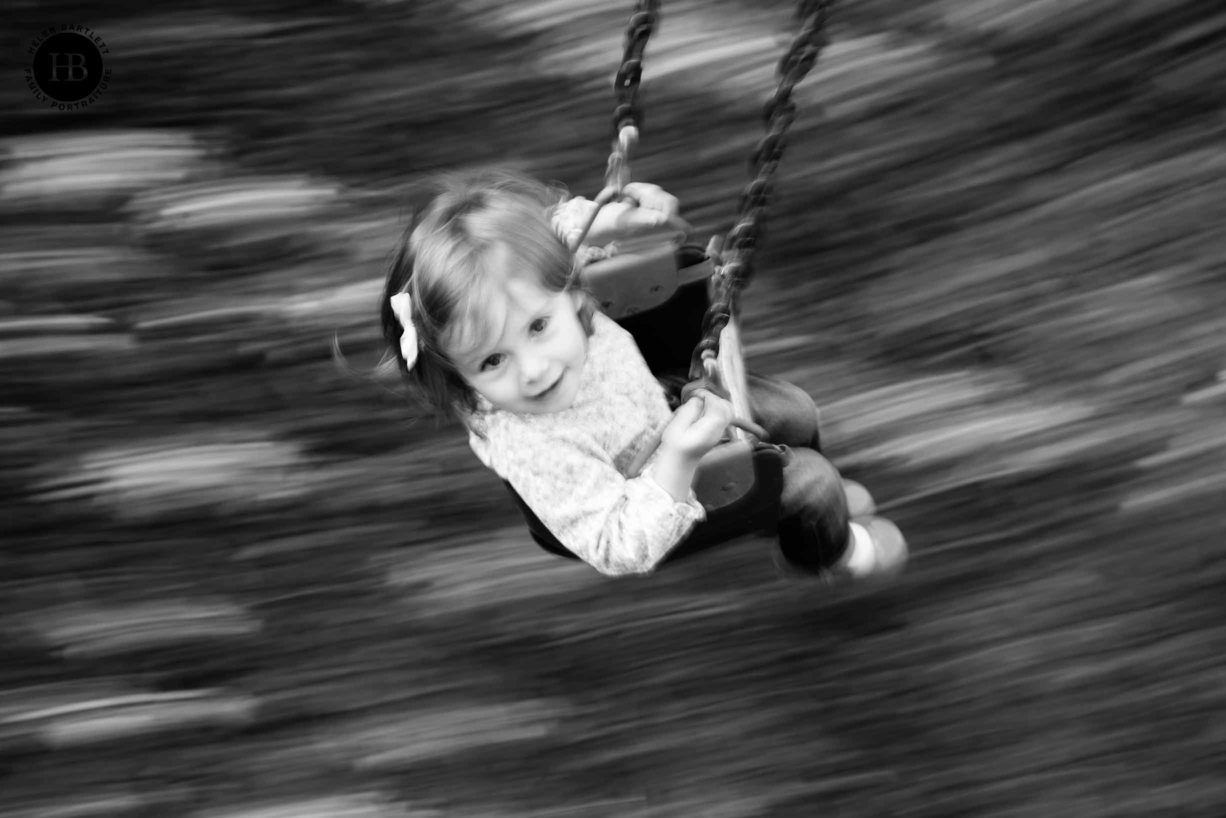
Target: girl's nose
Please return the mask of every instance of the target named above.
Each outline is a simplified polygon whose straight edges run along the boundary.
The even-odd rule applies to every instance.
[[[521,363],[521,375],[525,383],[529,385],[537,383],[546,373],[548,369],[548,363],[543,356],[537,355],[532,356],[525,356]]]

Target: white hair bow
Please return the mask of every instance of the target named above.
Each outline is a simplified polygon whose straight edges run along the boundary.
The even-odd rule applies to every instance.
[[[403,329],[400,341],[400,348],[408,369],[413,369],[418,356],[418,336],[412,320],[412,304],[410,295],[406,292],[401,292],[390,299],[391,306],[396,317]]]

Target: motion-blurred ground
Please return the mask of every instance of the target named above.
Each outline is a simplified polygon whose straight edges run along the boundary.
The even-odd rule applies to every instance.
[[[501,487],[470,455],[461,431],[414,424],[394,394],[340,377],[328,356],[333,332],[359,363],[378,357],[374,314],[381,267],[417,180],[440,168],[509,163],[591,195],[599,188],[627,2],[289,2],[41,6],[6,1],[6,76],[19,77],[29,36],[52,21],[81,22],[106,37],[115,81],[89,112],[45,112],[17,80],[0,87],[6,138],[0,174],[0,426],[6,506],[0,560],[0,814],[32,818],[187,815],[311,818],[398,816],[1217,816],[1226,812],[1225,628],[1226,259],[1226,11],[1197,0],[845,0],[835,6],[831,44],[807,81],[745,315],[752,367],[807,387],[824,407],[829,452],[909,533],[915,562],[897,588],[853,598],[796,590],[776,580],[764,540],[746,542],[642,580],[613,582],[536,550]],[[787,2],[666,2],[662,28],[647,50],[643,146],[635,175],[675,191],[702,238],[729,225],[790,21]]]

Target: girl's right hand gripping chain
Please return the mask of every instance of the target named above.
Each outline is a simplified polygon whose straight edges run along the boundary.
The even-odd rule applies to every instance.
[[[730,402],[704,389],[697,389],[689,400],[677,409],[661,433],[659,454],[654,471],[655,480],[678,502],[685,502],[689,495],[695,471],[701,458],[724,438],[725,431],[734,418],[734,410]]]

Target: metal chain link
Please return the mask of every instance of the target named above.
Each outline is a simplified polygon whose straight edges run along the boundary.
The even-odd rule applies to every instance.
[[[637,96],[642,74],[642,60],[646,45],[656,26],[660,4],[659,0],[638,0],[625,32],[623,59],[614,80],[614,90],[617,101],[613,119],[613,143],[606,167],[605,186],[594,201],[595,205],[583,226],[569,242],[571,253],[575,252],[586,237],[598,214],[605,204],[621,198],[623,189],[630,181],[629,153],[637,146],[642,113]]]
[[[706,372],[703,359],[719,355],[719,337],[734,312],[739,292],[753,276],[753,256],[761,237],[773,180],[786,143],[787,133],[796,116],[796,107],[791,98],[794,87],[801,82],[815,63],[826,43],[827,0],[801,0],[796,13],[801,27],[777,67],[779,86],[763,109],[766,130],[749,161],[751,180],[741,195],[737,222],[725,238],[722,259],[717,269],[715,292],[703,319],[703,336],[693,352],[689,375],[691,379],[702,378]]]
[[[639,0],[625,32],[623,59],[614,81],[614,86],[617,102],[613,118],[613,136],[615,141],[625,127],[639,128],[642,120],[642,112],[637,97],[642,74],[642,59],[647,42],[654,30],[659,14],[659,0]]]
[[[637,146],[640,126],[643,116],[637,93],[641,82],[643,53],[658,21],[660,0],[638,0],[625,32],[623,58],[614,80],[614,90],[617,101],[613,118],[613,143],[605,175],[605,189],[612,189],[614,197],[620,197],[622,190],[630,181],[630,153]]]

